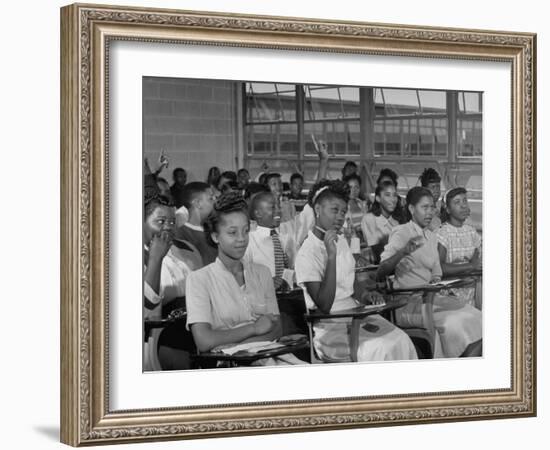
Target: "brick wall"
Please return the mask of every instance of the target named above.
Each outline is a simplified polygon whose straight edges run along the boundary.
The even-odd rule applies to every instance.
[[[161,175],[171,183],[172,170],[177,167],[186,168],[188,175],[188,181],[205,181],[209,167],[216,165],[222,170],[236,170],[236,143],[235,92],[238,83],[226,81],[168,78],[144,77],[143,82],[143,152],[153,166],[158,157],[160,150],[163,149],[170,162],[168,170],[164,170]]]

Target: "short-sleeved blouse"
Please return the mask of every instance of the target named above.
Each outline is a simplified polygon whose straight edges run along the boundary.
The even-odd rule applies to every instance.
[[[475,250],[481,248],[481,238],[476,229],[472,225],[464,224],[460,227],[455,227],[446,221],[437,231],[438,242],[445,247],[447,251],[446,260],[447,263],[461,263],[468,262],[472,257]]]
[[[361,227],[365,241],[369,247],[376,245],[387,240],[393,228],[399,225],[398,221],[391,216],[387,218],[381,214],[378,216],[370,212],[363,216]]]
[[[426,228],[423,229],[414,222],[410,220],[408,223],[396,226],[391,232],[388,243],[385,247],[381,257],[381,262],[396,254],[399,250],[403,248],[412,237],[423,237],[423,245],[410,254],[405,256],[400,260],[395,269],[395,288],[403,288],[422,285],[428,283],[435,277],[441,277],[442,274],[437,246],[437,236],[433,232]]]
[[[308,236],[298,252],[295,263],[295,267],[297,283],[303,288],[306,304],[309,309],[315,309],[317,308],[313,300],[310,296],[305,285],[306,282],[321,282],[325,275],[325,271],[328,260],[328,256],[324,242],[320,239],[310,230]],[[353,292],[353,286],[355,278],[355,260],[346,239],[342,236],[339,236],[336,245],[337,249],[336,264],[336,288],[335,297],[331,311],[335,311],[355,307],[358,303],[352,298]]]
[[[243,261],[245,285],[244,290],[239,286],[234,276],[225,266],[218,257],[214,262],[203,268],[189,274],[186,287],[187,325],[195,323],[209,323],[213,329],[232,329],[255,321],[260,315],[267,314],[279,315],[279,311],[272,279],[269,269],[262,265],[251,262]]]

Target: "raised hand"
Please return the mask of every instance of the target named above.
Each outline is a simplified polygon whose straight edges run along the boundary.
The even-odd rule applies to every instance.
[[[159,164],[157,171],[160,173],[164,168],[168,168],[169,164],[169,161],[167,157],[165,156],[164,151],[163,149],[162,149],[159,155],[158,160],[158,166]]]

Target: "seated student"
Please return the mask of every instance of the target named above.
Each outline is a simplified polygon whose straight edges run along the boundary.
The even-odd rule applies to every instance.
[[[246,188],[250,181],[250,175],[247,169],[243,168],[242,168],[238,170],[237,175],[237,181],[239,189],[243,190]]]
[[[347,186],[339,181],[334,181],[315,191],[316,195],[312,202],[315,213],[315,228],[308,235],[297,255],[295,265],[297,281],[303,289],[307,307],[311,309],[318,309],[325,313],[351,308],[359,305],[358,299],[364,303],[378,296],[366,290],[361,291],[362,286],[355,282],[355,260],[351,252],[346,239],[338,235],[344,223],[348,199]],[[372,315],[365,318],[365,325],[360,327],[359,342],[357,356],[359,361],[417,359],[417,354],[414,346],[406,334],[378,315]],[[349,329],[350,319],[319,320],[314,327],[314,345],[317,353],[321,358],[336,361],[349,361],[351,356]]]
[[[332,180],[322,179],[312,186],[308,194],[308,200],[302,212],[300,213],[296,222],[296,239],[297,248],[299,248],[307,237],[309,232],[315,227],[315,214],[313,208],[313,200],[319,190],[332,183]]]
[[[209,185],[213,188],[217,188],[218,183],[221,173],[220,169],[216,166],[213,166],[208,170],[206,182]]]
[[[252,219],[256,221],[257,228],[249,233],[249,242],[245,256],[247,260],[269,267],[276,290],[285,290],[291,287],[282,279],[285,269],[294,269],[295,247],[293,221],[280,224],[280,212],[272,192],[260,192],[253,197],[249,208]]]
[[[426,188],[431,192],[434,199],[434,215],[431,223],[430,224],[429,229],[433,231],[437,230],[441,225],[440,213],[442,208],[442,205],[440,201],[441,191],[441,178],[439,174],[435,169],[431,168],[426,168],[422,173],[419,178],[422,187]]]
[[[381,254],[387,242],[392,229],[399,224],[404,222],[398,204],[398,198],[395,186],[392,181],[386,180],[377,185],[375,192],[375,200],[369,212],[363,216],[361,223],[361,227],[364,239],[371,251],[372,263],[379,263]]]
[[[429,230],[429,225],[434,215],[433,208],[433,196],[427,188],[415,187],[408,192],[406,200],[407,210],[411,218],[408,223],[394,227],[383,253],[378,271],[378,279],[384,279],[387,275],[395,274],[394,288],[408,288],[440,281],[442,274],[437,246],[437,236]],[[434,321],[441,343],[436,342],[434,357],[480,356],[482,347],[482,319],[481,312],[475,308],[458,300],[436,293],[434,300]],[[399,325],[418,327],[424,326],[422,316],[422,293],[411,296],[407,305],[395,311]]]
[[[203,268],[190,274],[186,283],[187,323],[193,335],[199,351],[206,352],[223,345],[255,341],[273,340],[281,336],[280,316],[270,271],[267,267],[243,259],[249,241],[249,222],[246,203],[240,194],[233,192],[221,196],[217,201],[205,225],[210,239],[217,245],[218,256],[214,262]],[[291,364],[301,362],[291,355],[283,355],[277,358]],[[258,364],[273,364],[268,360],[260,360]]]
[[[368,209],[368,203],[360,198],[361,190],[361,179],[359,175],[355,174],[352,174],[345,177],[343,180],[349,186],[349,198],[347,216],[357,236],[362,240],[363,240],[361,225],[362,220]]]
[[[296,172],[291,175],[290,180],[290,193],[288,196],[289,201],[293,204],[296,211],[298,213],[302,211],[307,202],[307,195],[302,194],[304,183],[304,179],[302,174]]]
[[[398,187],[398,176],[396,172],[389,168],[383,168],[380,172],[376,182],[377,186],[386,181],[389,181],[393,183],[397,193]],[[398,201],[397,206],[403,210],[405,205],[404,199],[398,194]]]
[[[189,216],[188,222],[176,230],[176,238],[187,241],[194,245],[199,251],[201,255],[203,264],[209,264],[215,260],[217,253],[216,248],[208,243],[207,239],[203,226],[204,222],[212,210],[214,201],[214,196],[212,188],[207,183],[197,182],[191,182],[186,185],[176,200],[176,206],[184,205],[187,209]]]
[[[441,215],[442,225],[436,232],[438,240],[438,248],[443,275],[450,276],[464,274],[482,269],[481,247],[481,237],[474,227],[465,223],[470,214],[466,188],[458,187],[448,191],[445,197],[445,207]],[[450,294],[471,305],[476,307],[475,287],[449,289]],[[478,290],[481,294],[481,289]]]
[[[185,283],[188,276],[193,270],[198,268],[196,261],[198,251],[188,243],[181,242],[179,249],[172,245],[175,226],[175,209],[162,197],[148,199],[145,204],[143,229],[145,270],[144,281],[144,319],[160,319],[162,315],[162,307],[185,296]],[[185,369],[190,367],[191,339],[185,339],[186,331],[173,329],[163,331],[159,339],[159,350],[158,357],[164,369]],[[146,350],[145,370],[152,370],[151,363],[147,358],[149,354]]]
[[[170,189],[172,198],[175,202],[175,200],[184,187],[187,181],[187,173],[184,168],[178,167],[173,170],[173,183]]]
[[[265,183],[268,187],[275,197],[277,203],[281,211],[281,222],[286,222],[294,219],[296,215],[296,211],[293,204],[289,201],[287,197],[283,195],[283,186],[280,173],[268,173],[265,179]]]

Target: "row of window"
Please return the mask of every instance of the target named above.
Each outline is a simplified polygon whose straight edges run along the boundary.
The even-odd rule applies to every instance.
[[[245,83],[246,103],[245,126],[248,156],[285,156],[298,154],[298,121],[303,124],[305,143],[305,156],[315,156],[313,137],[327,141],[329,153],[335,156],[360,155],[361,106],[359,88],[354,87],[298,86],[286,84],[260,83]],[[449,150],[447,95],[445,91],[375,88],[373,92],[374,108],[374,155],[381,157],[428,157],[447,158]],[[457,92],[456,150],[458,158],[480,158],[482,154],[482,94],[474,92]],[[303,101],[303,108],[298,108],[297,101]],[[296,95],[298,89],[303,89],[302,95]],[[302,117],[297,117],[298,111],[303,111]]]

